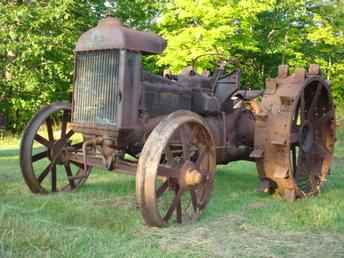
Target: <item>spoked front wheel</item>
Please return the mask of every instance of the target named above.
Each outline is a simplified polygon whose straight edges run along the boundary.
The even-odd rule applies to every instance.
[[[163,120],[159,124],[152,132],[146,142],[140,156],[137,173],[136,182],[136,187],[137,199],[141,209],[142,215],[147,225],[160,227],[174,221],[178,223],[190,222],[198,218],[201,212],[206,208],[212,188],[216,163],[215,145],[211,133],[203,119],[196,114],[188,111],[178,111],[168,116]]]
[[[33,193],[44,193],[64,191],[74,191],[85,182],[90,172],[91,168],[89,168],[85,171],[82,164],[68,160],[68,154],[80,151],[82,147],[83,141],[82,136],[75,134],[73,130],[68,130],[68,124],[71,118],[71,109],[70,104],[61,102],[56,102],[41,109],[30,121],[23,134],[20,151],[20,164],[22,173],[26,183]]]

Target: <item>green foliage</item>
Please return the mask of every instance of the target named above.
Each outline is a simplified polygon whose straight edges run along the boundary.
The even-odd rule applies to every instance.
[[[208,68],[213,68],[215,61],[219,59],[219,55],[223,59],[231,59],[235,65],[239,65],[245,55],[255,56],[260,51],[257,40],[254,36],[253,29],[257,24],[258,20],[257,14],[270,9],[272,4],[268,1],[262,1],[258,2],[249,0],[245,1],[222,1],[202,0],[198,1],[188,0],[176,0],[169,3],[163,13],[159,23],[159,27],[162,34],[168,41],[168,47],[164,54],[159,60],[159,64],[163,66],[170,67],[174,72],[178,72],[184,67],[192,63],[190,62],[199,56],[204,55],[199,60],[198,67],[202,69]],[[249,60],[245,60],[253,64]]]
[[[90,8],[75,1],[64,0],[66,1],[33,2],[29,4],[8,3],[0,5],[0,13],[7,14],[0,16],[1,22],[0,34],[1,66],[5,71],[1,86],[2,101],[0,110],[7,113],[10,128],[19,129],[23,127],[23,123],[30,119],[32,112],[38,109],[41,105],[60,99],[67,99],[73,68],[73,46],[80,32],[96,22],[95,16],[90,18],[87,14]],[[78,19],[84,15],[90,19]]]
[[[141,29],[152,25],[152,20],[156,15],[159,4],[154,2],[147,4],[142,0],[96,1],[55,0],[51,1],[5,1],[0,3],[0,106],[0,112],[5,113],[7,117],[8,128],[19,132],[36,111],[43,105],[58,100],[66,100],[70,98],[73,75],[73,49],[78,38],[84,31],[97,24],[98,20],[107,14],[111,14],[118,17],[125,23]]]
[[[338,102],[344,102],[342,67],[344,63],[344,4],[342,0],[337,1],[277,0],[264,0],[260,1],[242,0],[235,1],[225,0],[173,0],[168,4],[159,21],[160,32],[168,39],[169,46],[164,54],[158,61],[161,66],[170,67],[173,71],[178,72],[184,67],[191,64],[191,60],[198,56],[213,53],[219,54],[242,69],[244,85],[252,87],[261,87],[264,83],[265,78],[275,76],[279,64],[289,64],[292,70],[296,67],[304,67],[310,63],[319,63],[329,79],[333,79],[334,94]],[[199,70],[208,68],[218,57],[210,55],[202,58],[198,65]]]
[[[305,67],[310,63],[319,63],[326,78],[332,81],[333,93],[338,104],[344,104],[344,0],[260,0],[164,0],[156,1],[134,0],[114,0],[110,1],[92,0],[88,1],[62,0],[43,1],[35,0],[9,1],[0,2],[0,111],[7,115],[8,129],[19,132],[40,106],[58,100],[65,100],[70,98],[73,75],[73,48],[78,37],[85,31],[96,24],[98,20],[109,13],[120,18],[127,25],[142,30],[155,30],[168,40],[168,47],[162,56],[147,56],[144,60],[145,69],[159,73],[166,67],[177,73],[184,67],[190,65],[194,59],[200,56],[197,60],[197,70],[209,69],[213,70],[219,60],[227,60],[229,69],[240,67],[242,71],[242,84],[246,87],[259,88],[263,87],[265,78],[275,76],[279,64],[288,63],[292,70],[296,67]]]

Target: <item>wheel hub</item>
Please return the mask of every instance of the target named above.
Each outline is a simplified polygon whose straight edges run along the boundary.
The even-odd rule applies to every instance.
[[[65,141],[66,140],[60,139],[62,140],[55,141],[52,145],[49,151],[49,157],[51,161],[55,161],[56,164],[64,164],[66,161],[66,153],[65,148],[67,144]]]
[[[188,161],[184,163],[185,164],[181,167],[180,172],[179,183],[181,187],[186,188],[195,186],[201,183],[203,178],[202,173],[198,170],[193,162],[189,161]]]

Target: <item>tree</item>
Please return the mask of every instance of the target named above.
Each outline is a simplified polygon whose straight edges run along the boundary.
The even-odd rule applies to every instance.
[[[313,63],[319,63],[329,79],[333,79],[334,94],[337,100],[343,99],[343,84],[342,69],[344,63],[343,56],[343,43],[344,5],[342,0],[335,1],[327,0],[318,1],[296,0],[264,0],[260,1],[240,0],[236,1],[224,0],[175,0],[170,2],[162,14],[159,23],[160,32],[168,39],[168,47],[164,55],[158,60],[161,67],[170,66],[174,72],[178,72],[184,67],[190,64],[193,58],[209,53],[221,53],[225,58],[235,60],[235,64],[242,69],[243,84],[250,87],[262,87],[265,78],[276,76],[278,64],[289,64],[291,69]],[[218,57],[212,56],[206,56],[199,64],[200,70],[208,68],[211,62]]]
[[[59,100],[68,100],[72,89],[74,49],[75,43],[83,32],[96,25],[99,20],[109,14],[119,17],[126,24],[142,29],[152,25],[152,21],[158,11],[159,2],[150,3],[140,0],[97,1],[97,0],[81,1],[69,0],[33,1],[1,1],[0,6],[0,72],[0,112],[5,113],[7,117],[8,127],[14,131],[20,131],[36,111],[43,105]]]
[[[298,66],[305,66],[310,63],[319,63],[327,78],[332,80],[334,95],[338,103],[344,102],[344,0],[338,0],[168,0],[151,1],[139,0],[110,0],[106,1],[94,0],[2,0],[0,6],[0,112],[7,114],[8,128],[19,132],[36,111],[43,105],[58,100],[66,100],[70,98],[72,86],[73,74],[74,44],[83,32],[96,25],[99,20],[109,14],[119,17],[126,25],[142,30],[154,30],[168,40],[168,46],[163,55],[144,57],[145,68],[151,71],[159,72],[165,68],[169,68],[177,74],[184,67],[190,65],[195,58],[202,56],[196,61],[199,72],[206,68],[212,70],[219,59],[229,60],[228,70],[238,67],[242,69],[242,83],[245,87],[262,88],[266,77],[275,77],[279,63],[286,63],[293,69]]]
[[[211,67],[212,63],[221,56],[225,59],[232,59],[236,65],[240,65],[246,55],[256,55],[259,50],[257,41],[254,37],[253,31],[255,26],[258,21],[257,14],[272,8],[271,4],[267,1],[255,1],[247,0],[243,1],[205,0],[174,0],[169,3],[163,13],[159,23],[160,32],[168,41],[168,47],[164,54],[159,60],[160,66],[169,66],[174,72],[178,72],[184,67],[190,64],[193,59],[202,55],[203,57],[198,64],[200,70]],[[209,53],[217,55],[206,55]]]

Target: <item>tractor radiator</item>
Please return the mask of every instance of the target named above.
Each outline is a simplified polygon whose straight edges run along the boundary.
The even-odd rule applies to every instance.
[[[91,125],[109,125],[114,126],[117,122],[117,107],[120,96],[119,95],[119,63],[120,55],[119,50],[102,50],[100,51],[78,52],[76,56],[76,72],[74,88],[73,111],[73,122],[76,123]]]

